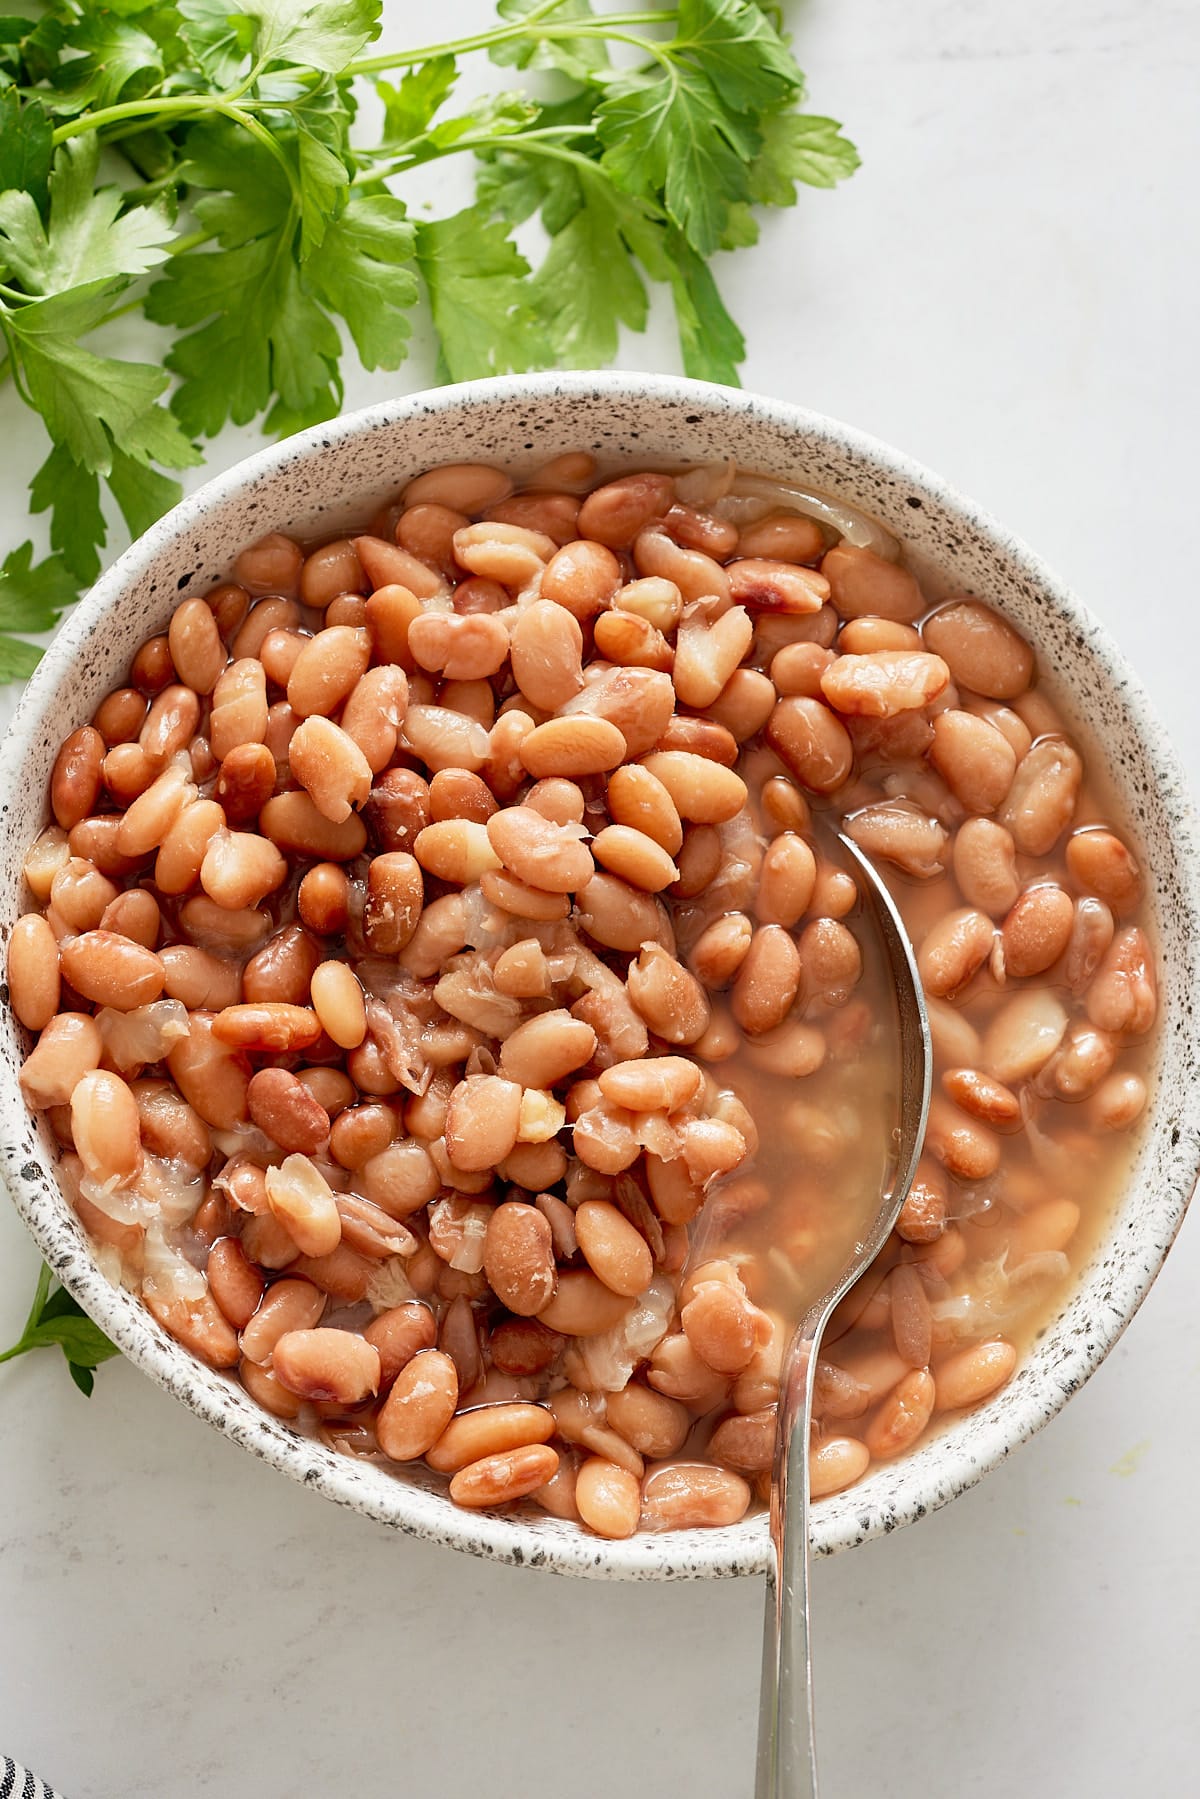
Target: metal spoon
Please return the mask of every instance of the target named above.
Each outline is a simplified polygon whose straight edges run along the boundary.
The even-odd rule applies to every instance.
[[[815,1372],[821,1340],[833,1308],[874,1259],[889,1236],[910,1188],[923,1145],[930,1097],[932,1061],[927,1013],[913,948],[891,895],[873,864],[846,835],[839,834],[839,843],[864,878],[865,896],[879,927],[893,975],[899,1020],[900,1070],[900,1110],[893,1178],[881,1198],[878,1212],[832,1286],[799,1321],[784,1358],[778,1418],[771,1514],[772,1565],[768,1577],[760,1706],[756,1799],[817,1799],[809,1610],[808,1453]]]

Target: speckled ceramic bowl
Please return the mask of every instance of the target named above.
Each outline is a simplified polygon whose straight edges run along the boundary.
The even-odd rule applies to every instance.
[[[1061,1316],[1001,1395],[911,1455],[813,1509],[813,1546],[828,1554],[912,1521],[962,1492],[1053,1416],[1103,1359],[1148,1290],[1180,1222],[1200,1164],[1200,1071],[1193,1013],[1200,1004],[1200,862],[1195,821],[1175,759],[1123,657],[1085,611],[1025,548],[930,473],[857,431],[797,408],[717,387],[636,374],[511,377],[397,400],[313,430],[255,455],[184,502],[127,551],[72,615],[31,683],[0,758],[0,928],[5,936],[24,905],[19,872],[25,848],[45,822],[48,777],[59,742],[124,675],[132,651],[146,635],[162,629],[179,596],[216,578],[241,546],[272,527],[320,532],[369,514],[374,503],[428,464],[465,458],[528,466],[569,448],[589,448],[605,459],[680,462],[736,457],[743,466],[831,491],[868,510],[951,574],[957,587],[996,602],[1032,640],[1073,694],[1081,720],[1101,729],[1115,779],[1154,881],[1163,976],[1161,1049],[1144,1146],[1125,1202]],[[202,1366],[163,1332],[137,1300],[107,1284],[57,1183],[54,1141],[26,1113],[16,1081],[24,1036],[5,1007],[0,1018],[0,1102],[5,1120],[1,1167],[20,1211],[56,1273],[124,1352],[198,1414],[252,1453],[338,1502],[418,1536],[513,1563],[610,1578],[717,1577],[761,1572],[766,1564],[766,1521],[759,1515],[733,1527],[606,1543],[549,1517],[472,1516],[454,1508],[422,1470],[395,1474],[339,1456],[261,1412],[237,1385]]]

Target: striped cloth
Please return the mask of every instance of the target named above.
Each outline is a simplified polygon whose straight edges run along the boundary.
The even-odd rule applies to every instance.
[[[32,1773],[6,1756],[0,1754],[0,1799],[61,1799],[51,1788]]]

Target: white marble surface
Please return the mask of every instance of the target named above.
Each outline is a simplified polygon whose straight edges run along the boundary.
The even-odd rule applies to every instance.
[[[367,1799],[428,1792],[597,1799],[674,1784],[693,1799],[736,1799],[750,1791],[761,1595],[751,1583],[668,1589],[589,1586],[464,1560],[393,1535],[295,1488],[205,1429],[126,1364],[105,1367],[89,1404],[45,1354],[0,1370],[0,1744],[76,1799],[183,1799],[208,1793],[278,1799],[346,1788]],[[722,275],[734,310],[750,330],[746,385],[809,404],[878,432],[940,470],[1026,536],[1085,596],[1133,657],[1191,768],[1200,769],[1194,562],[1196,338],[1199,13],[1183,0],[909,0],[815,0],[792,14],[815,105],[849,121],[865,167],[841,194],[810,194]],[[815,1582],[820,1729],[827,1796],[1099,1799],[1135,1788],[1168,1799],[1197,1790],[1200,1569],[1195,1513],[1200,1227],[1190,1224],[1131,1333],[1057,1423],[970,1494],[914,1529],[818,1567]],[[13,1213],[0,1206],[0,1343],[17,1334],[37,1260]],[[8,469],[0,499],[0,542],[25,533],[20,474],[42,451],[7,393],[0,401]],[[484,0],[444,0],[435,29],[468,30],[489,13]],[[628,365],[674,367],[666,333],[626,345]],[[388,379],[352,382],[353,403],[390,390]],[[392,0],[386,38],[413,28]],[[218,446],[230,461],[252,440],[243,432]]]

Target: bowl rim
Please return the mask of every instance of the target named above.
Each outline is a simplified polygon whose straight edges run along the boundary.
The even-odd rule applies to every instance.
[[[0,750],[0,796],[12,791],[43,719],[44,703],[110,602],[206,515],[263,479],[371,431],[496,403],[597,399],[663,401],[822,440],[874,471],[913,488],[974,529],[1028,581],[1049,595],[1060,614],[1084,628],[1097,656],[1122,682],[1123,698],[1156,779],[1176,854],[1177,875],[1191,925],[1190,993],[1200,1007],[1200,837],[1182,768],[1138,678],[1105,628],[1029,548],[936,473],[866,432],[790,402],[680,377],[611,370],[501,376],[395,397],[318,425],[253,453],[197,488],[125,550],[72,612],[30,680]],[[51,1171],[18,1154],[7,1137],[0,1144],[0,1164],[19,1213],[59,1279],[129,1358],[216,1428],[272,1465],[337,1502],[410,1534],[505,1562],[594,1577],[633,1578],[723,1577],[764,1571],[770,1554],[764,1517],[712,1533],[689,1532],[688,1553],[678,1554],[671,1535],[607,1542],[567,1529],[532,1539],[522,1520],[498,1514],[458,1514],[448,1523],[421,1488],[395,1482],[396,1506],[378,1504],[353,1478],[353,1463],[263,1414],[256,1421],[232,1415],[231,1384],[166,1336],[135,1297],[110,1285],[83,1242],[64,1242],[56,1215],[63,1201]],[[1141,1213],[1142,1254],[1124,1254],[1108,1288],[1106,1305],[1058,1362],[1027,1381],[1018,1415],[986,1405],[973,1415],[978,1427],[970,1451],[953,1449],[952,1432],[940,1436],[936,1483],[910,1478],[907,1491],[872,1506],[869,1496],[812,1518],[813,1551],[828,1554],[913,1522],[970,1487],[1052,1418],[1101,1363],[1140,1307],[1181,1224],[1200,1169],[1200,1078],[1187,1094],[1187,1167],[1177,1187],[1148,1197]],[[0,1099],[25,1111],[14,1074],[0,1062]],[[921,1451],[906,1464],[919,1470]]]

